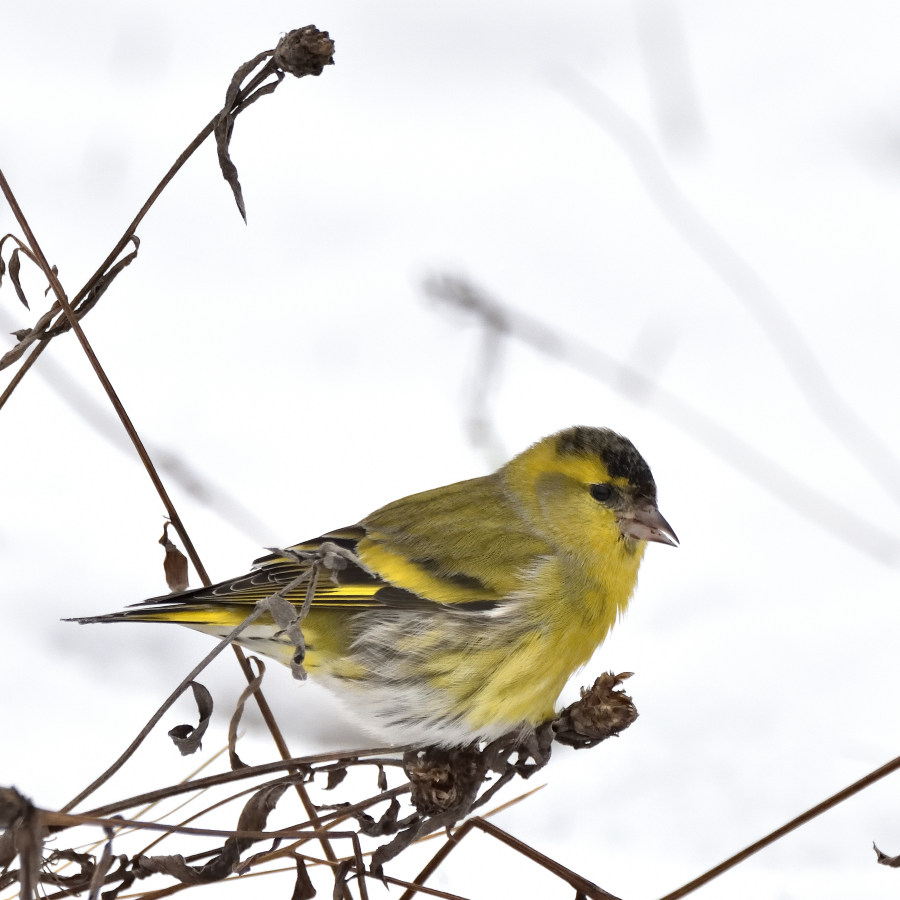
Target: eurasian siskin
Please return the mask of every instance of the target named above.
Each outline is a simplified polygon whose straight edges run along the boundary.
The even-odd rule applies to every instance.
[[[364,728],[403,744],[458,746],[495,739],[521,726],[533,727],[553,717],[555,701],[572,673],[587,662],[629,602],[647,541],[675,545],[678,539],[657,508],[655,483],[648,465],[630,441],[607,428],[573,427],[540,440],[494,473],[396,500],[367,516],[361,522],[258,560],[252,573],[208,587],[148,600],[126,611],[80,621],[170,621],[221,637],[246,618],[254,604],[291,582],[310,565],[321,545],[331,542],[345,553],[346,568],[317,578],[311,606],[300,624],[305,642],[304,666],[311,676],[343,698]],[[249,649],[290,664],[297,648],[267,613],[241,633],[238,641]],[[307,587],[301,584],[287,596],[298,608],[304,603]]]

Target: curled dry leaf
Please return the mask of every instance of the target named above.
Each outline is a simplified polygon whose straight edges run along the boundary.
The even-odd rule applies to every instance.
[[[328,772],[327,781],[325,789],[330,791],[343,782],[349,772],[346,767],[333,768]]]
[[[231,159],[229,147],[236,117],[242,111],[261,97],[273,92],[282,81],[285,73],[300,77],[308,75],[320,76],[326,65],[333,65],[334,43],[327,33],[309,25],[289,32],[280,40],[275,50],[261,53],[244,63],[236,70],[226,91],[225,103],[215,120],[214,132],[221,173],[230,187],[243,220],[247,221],[245,205],[236,167]],[[258,70],[251,80],[251,75],[258,66]],[[275,81],[266,81],[273,76]]]
[[[416,817],[411,817],[402,821],[398,818],[401,808],[398,799],[392,798],[387,809],[378,820],[365,813],[357,813],[356,818],[360,828],[360,832],[370,837],[379,837],[390,834],[394,834],[402,828],[407,826]]]
[[[21,285],[20,274],[20,259],[19,257],[20,249],[16,248],[11,254],[9,262],[9,276],[18,298],[25,308],[31,310],[27,298]]]
[[[306,861],[300,854],[294,854],[297,870],[297,876],[293,892],[291,896],[291,900],[311,900],[316,896],[316,892],[307,869]]]
[[[233,770],[249,767],[240,758],[236,750],[237,732],[247,700],[260,688],[265,672],[265,665],[257,656],[250,656],[247,661],[250,666],[256,665],[257,673],[240,695],[230,722],[228,732],[228,748],[230,765]]]
[[[168,874],[185,884],[201,884],[224,879],[233,872],[239,861],[241,853],[255,842],[253,837],[230,837],[226,841],[220,854],[201,867],[189,866],[182,855],[136,857],[134,868],[139,877],[154,873]],[[235,830],[241,832],[258,832],[264,830],[268,816],[289,785],[285,783],[266,787],[252,795],[242,810]]]
[[[167,521],[164,526],[164,532],[158,542],[165,548],[164,569],[166,581],[170,591],[174,593],[184,591],[189,585],[188,571],[188,561],[186,557],[176,546],[168,536],[168,528],[171,523]]]
[[[168,733],[180,751],[182,755],[189,755],[200,749],[202,738],[208,726],[213,709],[213,701],[210,693],[207,688],[198,682],[192,681],[190,683],[198,709],[199,721],[196,727],[185,724],[179,725],[171,729]]]
[[[891,857],[884,854],[873,842],[873,848],[876,853],[876,859],[877,863],[889,867],[900,868],[900,855]]]

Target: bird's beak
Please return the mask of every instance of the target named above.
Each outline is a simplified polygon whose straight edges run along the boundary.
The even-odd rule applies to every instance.
[[[620,529],[623,535],[636,539],[657,542],[673,546],[678,546],[679,542],[675,532],[653,503],[648,503],[633,508],[621,514],[618,521]]]

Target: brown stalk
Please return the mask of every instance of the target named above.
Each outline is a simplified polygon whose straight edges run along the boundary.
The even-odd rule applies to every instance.
[[[618,900],[618,898],[525,843],[514,837],[481,817],[475,817],[468,820],[453,833],[417,876],[414,884],[401,896],[399,900],[411,900],[427,880],[444,860],[474,828],[478,828],[535,862],[569,884],[581,896],[595,900]]]
[[[101,817],[113,815],[123,810],[155,802],[175,796],[277,772],[300,768],[321,762],[329,762],[337,758],[338,754],[330,752],[281,760],[242,769],[224,772],[187,782],[182,782],[113,802],[88,811],[83,814]],[[395,748],[374,748],[368,751],[354,751],[346,755],[358,756],[367,754],[378,755],[390,752]],[[394,789],[378,796],[371,802],[378,802],[410,789],[406,786],[402,789]]]
[[[0,187],[40,267],[56,295],[64,316],[75,333],[136,450],[202,582],[208,586],[211,582],[190,537],[161,480],[132,422],[81,328],[73,308],[82,303],[135,235],[138,225],[178,171],[196,150],[215,130],[222,114],[217,114],[200,132],[182,153],[158,184],[108,256],[70,304],[60,283],[39,245],[1,169]],[[291,759],[291,754],[261,689],[256,689],[255,698],[264,720],[283,759]],[[278,68],[272,57],[242,90],[237,92],[231,110],[242,108],[250,96]],[[71,808],[108,779],[134,751],[145,735],[143,731],[113,767],[74,799],[67,808]],[[0,397],[0,409],[47,344],[44,340],[25,361]],[[316,819],[316,811],[303,785],[299,783],[295,786],[305,811],[312,821]],[[233,650],[247,681],[253,681],[254,675],[242,650],[233,644]],[[324,838],[323,851],[329,859],[336,859],[336,854]],[[166,710],[165,704],[151,720],[151,727]]]
[[[662,900],[679,900],[726,871],[742,862],[747,858],[852,796],[867,788],[882,778],[900,769],[900,756],[899,756],[801,814],[759,840],[740,851],[685,885],[659,899]]]

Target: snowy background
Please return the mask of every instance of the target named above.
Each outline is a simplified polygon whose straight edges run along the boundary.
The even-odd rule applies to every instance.
[[[562,699],[605,669],[636,672],[628,686],[642,717],[620,739],[587,752],[559,752],[537,779],[547,787],[494,820],[503,828],[627,900],[664,895],[898,753],[900,494],[897,336],[900,331],[900,6],[887,0],[727,4],[688,0],[435,4],[338,2],[35,3],[4,9],[0,165],[71,297],[98,266],[165,170],[219,106],[233,70],[290,29],[314,22],[336,40],[336,64],[317,79],[290,80],[237,119],[232,150],[244,187],[250,225],[243,225],[208,143],[193,157],[140,227],[141,253],[83,322],[98,355],[155,458],[196,472],[216,502],[164,472],[168,487],[213,579],[241,573],[265,545],[290,543],[344,525],[400,495],[484,473],[543,435],[572,424],[608,425],[629,436],[653,466],[662,510],[683,540],[680,549],[650,546],[630,613]],[[73,337],[51,345],[0,413],[0,601],[3,617],[0,784],[13,784],[42,807],[59,807],[104,769],[210,644],[191,631],[147,626],[77,627],[61,617],[106,612],[165,590],[158,543],[164,512]],[[897,897],[900,873],[876,865],[870,842],[900,853],[900,779],[892,776],[700,890],[699,898]],[[462,274],[510,310],[570,342],[553,357],[511,335],[504,340],[484,407],[472,406],[485,336],[477,320],[424,297],[422,280],[443,273]],[[271,666],[265,688],[294,753],[367,744],[324,693]],[[449,861],[433,885],[475,898],[495,895],[477,868],[494,864],[509,896],[570,896],[571,890],[481,835]],[[193,714],[184,700],[125,773],[88,805],[181,778],[199,763],[179,758],[163,732]],[[229,654],[204,677],[223,710],[206,737],[207,755],[225,741],[225,712],[242,685]],[[7,284],[0,292],[0,333],[34,322]],[[246,756],[258,763],[275,753],[252,721]],[[42,281],[25,273],[34,312],[42,312]],[[601,357],[640,371],[651,381],[641,387]],[[473,414],[487,414],[490,432],[473,442]],[[4,206],[0,232],[19,231]],[[396,872],[413,875],[423,855]]]

